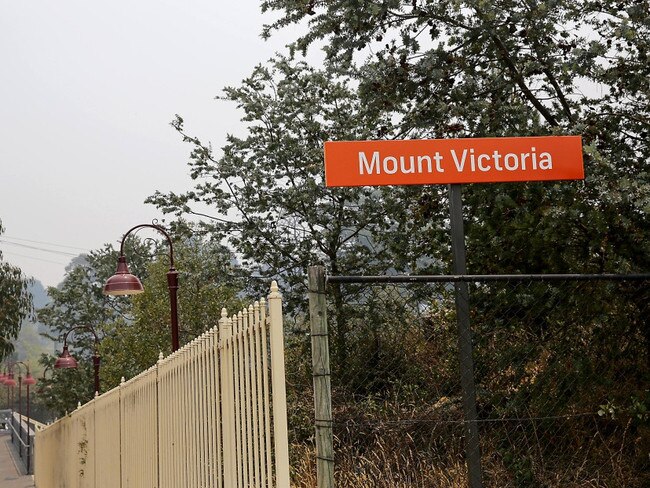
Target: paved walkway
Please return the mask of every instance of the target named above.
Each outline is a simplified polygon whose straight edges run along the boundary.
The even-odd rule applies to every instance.
[[[17,470],[16,463],[14,459],[15,454],[11,448],[11,439],[8,431],[0,431],[0,487],[5,488],[33,488],[34,484],[31,475],[23,475]]]

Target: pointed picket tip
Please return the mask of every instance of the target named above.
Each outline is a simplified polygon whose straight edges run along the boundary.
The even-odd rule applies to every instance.
[[[232,326],[231,320],[230,319],[227,314],[227,309],[223,308],[221,313],[221,317],[218,324],[218,328],[228,327]]]
[[[270,290],[269,299],[277,299],[281,298],[281,296],[277,282],[274,279],[271,284]]]

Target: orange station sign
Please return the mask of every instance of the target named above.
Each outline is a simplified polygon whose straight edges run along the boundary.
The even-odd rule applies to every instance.
[[[341,141],[325,142],[325,182],[327,187],[347,187],[352,186],[446,184],[511,182],[585,179],[581,136],[543,136],[538,137],[484,138],[417,140]]]

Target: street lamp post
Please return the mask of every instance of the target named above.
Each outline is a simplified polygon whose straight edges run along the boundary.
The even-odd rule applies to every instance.
[[[36,380],[31,374],[27,365],[27,374],[24,380],[25,385],[26,383],[27,395],[27,414],[26,449],[26,462],[27,472],[30,472],[31,458],[32,450],[31,446],[30,429],[31,418],[30,415],[30,386],[36,384]]]
[[[5,380],[8,379],[7,370],[6,365],[4,365],[4,369],[0,372],[0,384],[3,385],[5,384]],[[7,409],[9,409],[10,408],[9,391],[7,388],[6,405]]]
[[[7,367],[7,373],[4,380],[3,379],[3,383],[7,388],[7,393],[8,403],[10,404],[11,412],[10,422],[11,430],[11,438],[12,444],[14,441],[14,429],[13,425],[14,411],[14,398],[13,391],[16,383],[12,369],[13,364],[11,362]]]
[[[26,385],[27,392],[26,405],[26,425],[24,442],[22,442],[26,449],[27,463],[27,467],[29,471],[29,452],[30,442],[29,438],[30,414],[30,386],[35,384],[36,380],[32,376],[28,365],[22,361],[17,361],[12,364],[12,368],[17,367],[25,367],[26,375],[23,381],[21,368],[19,368],[18,373],[19,397],[19,436],[21,441],[23,441],[22,428],[23,411],[22,408],[22,383]],[[22,446],[19,451],[22,458]]]
[[[9,392],[11,392],[11,401],[12,409],[11,424],[13,427],[13,406],[14,402],[13,395],[13,389],[16,385],[16,381],[14,378],[14,368],[19,367],[25,367],[26,375],[23,381],[21,368],[18,371],[18,379],[19,391],[18,395],[19,429],[19,439],[23,442],[22,427],[23,412],[22,403],[22,386],[23,382],[27,386],[26,411],[26,438],[24,444],[27,450],[28,462],[28,470],[29,468],[29,427],[31,418],[30,415],[30,386],[36,383],[36,381],[31,374],[28,364],[21,361],[15,361],[7,366],[4,373],[0,376],[0,380],[8,389],[8,402],[9,400]],[[22,458],[22,447],[19,451]],[[12,441],[14,440],[12,427]]]
[[[106,282],[103,291],[105,295],[130,295],[142,293],[144,290],[142,284],[138,278],[130,273],[124,253],[124,246],[126,238],[133,232],[142,228],[152,228],[164,235],[169,245],[169,250],[170,268],[167,273],[167,277],[170,300],[171,332],[172,338],[172,351],[179,350],[179,333],[177,303],[178,277],[178,273],[174,266],[174,260],[172,240],[167,232],[161,226],[154,224],[140,224],[132,228],[124,234],[121,243],[117,269],[116,273]]]
[[[99,340],[98,335],[92,327],[85,325],[81,325],[73,327],[67,331],[64,337],[64,344],[62,353],[57,359],[54,364],[55,368],[60,369],[77,368],[77,362],[70,353],[68,348],[67,341],[69,334],[77,330],[82,329],[90,331],[93,335],[95,340],[94,345],[93,365],[94,369],[94,389],[95,393],[100,393],[100,387],[99,373],[100,363],[100,358],[98,350]]]
[[[48,365],[44,367],[40,381],[41,381],[40,386],[37,392],[39,395],[43,393],[45,386],[44,380],[47,380],[46,375],[48,371],[53,372],[52,367],[52,365]],[[47,385],[47,388],[50,389],[52,385]]]
[[[0,384],[5,385],[5,380],[9,379],[7,366],[5,363],[3,371],[0,374]],[[6,399],[7,404],[6,404],[8,409],[12,408],[11,407],[9,395],[9,389],[7,389],[7,401]]]

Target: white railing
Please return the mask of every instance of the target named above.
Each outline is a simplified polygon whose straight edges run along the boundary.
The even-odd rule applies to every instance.
[[[263,299],[229,318],[224,308],[218,325],[146,371],[79,408],[73,413],[36,433],[35,483],[37,488],[83,487],[102,488],[179,488],[202,487],[210,488],[289,487],[289,474],[283,331],[281,297],[274,281],[267,305]]]
[[[17,450],[18,456],[24,466],[27,474],[32,474],[33,470],[33,456],[34,452],[33,448],[35,431],[45,426],[33,419],[13,411],[8,422],[8,426],[11,431],[11,441]]]

